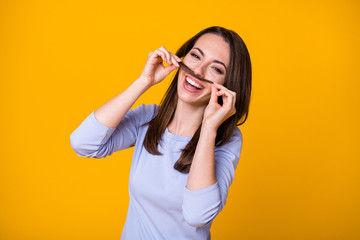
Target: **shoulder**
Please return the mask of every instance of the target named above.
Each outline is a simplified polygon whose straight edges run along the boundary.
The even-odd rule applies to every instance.
[[[144,104],[142,103],[141,105],[136,107],[136,108],[130,110],[129,113],[130,114],[140,123],[143,124],[148,122],[154,118],[157,114],[159,107],[158,105],[154,104]]]
[[[232,136],[229,141],[225,144],[216,148],[221,149],[226,149],[241,150],[242,145],[243,141],[243,137],[242,133],[238,127],[236,127]]]
[[[240,157],[242,147],[243,143],[243,137],[242,133],[238,127],[236,127],[232,136],[229,141],[225,144],[221,146],[217,146],[215,149],[215,158],[218,158],[218,160],[223,159],[227,159],[231,162],[232,162],[233,166],[236,166]]]
[[[231,142],[241,142],[242,144],[243,138],[242,133],[238,127],[236,127],[232,136],[230,140],[228,141]]]

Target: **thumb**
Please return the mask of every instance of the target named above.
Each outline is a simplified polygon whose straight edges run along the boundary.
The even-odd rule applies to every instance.
[[[216,103],[218,102],[218,98],[217,94],[216,94],[218,90],[217,89],[212,83],[211,88],[211,95],[209,103]]]
[[[172,64],[164,68],[164,72],[166,76],[168,75],[178,67]]]

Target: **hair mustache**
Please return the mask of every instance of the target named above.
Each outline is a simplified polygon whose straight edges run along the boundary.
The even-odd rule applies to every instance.
[[[182,62],[179,62],[179,64],[183,69],[184,70],[192,76],[202,81],[208,82],[212,84],[213,84],[213,81],[208,80],[203,78],[200,76],[196,74],[186,65]]]

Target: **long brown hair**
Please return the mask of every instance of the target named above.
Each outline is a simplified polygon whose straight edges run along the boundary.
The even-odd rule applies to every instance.
[[[201,31],[182,45],[175,54],[181,58],[191,50],[198,39],[203,35],[207,33],[215,34],[222,37],[230,46],[230,61],[225,79],[225,87],[232,91],[236,92],[236,104],[235,102],[236,113],[221,124],[217,131],[216,142],[216,146],[220,146],[226,144],[232,136],[237,125],[243,124],[246,120],[248,116],[250,100],[252,80],[252,73],[250,57],[246,46],[240,36],[235,32],[221,27],[216,26],[207,28]],[[177,72],[160,105],[157,115],[148,123],[149,127],[144,140],[144,145],[147,151],[155,155],[162,155],[158,149],[158,144],[160,144],[161,138],[166,128],[173,118],[176,108],[178,97],[177,92],[178,72]],[[196,148],[199,139],[201,126],[200,125],[193,137],[184,148],[180,157],[175,164],[174,168],[181,172],[185,173],[189,172],[192,161]]]

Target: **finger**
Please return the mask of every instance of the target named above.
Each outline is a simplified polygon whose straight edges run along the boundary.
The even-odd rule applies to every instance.
[[[228,106],[235,109],[236,97],[236,93],[231,91],[227,91],[225,92],[226,98],[226,100],[228,104]]]
[[[148,67],[152,68],[156,66],[160,63],[162,62],[162,58],[160,54],[155,50],[155,51],[148,54],[148,57],[146,61],[145,68],[149,68]]]
[[[232,94],[236,94],[235,93],[225,88],[224,89],[218,90],[216,93],[217,96],[222,96],[223,103],[221,109],[225,111],[228,116],[231,116],[235,114],[236,112],[235,104],[236,100],[236,97]]]
[[[228,107],[230,115],[232,115],[236,113],[236,109],[235,104],[236,101],[235,98],[229,98],[228,101],[229,99]]]
[[[232,96],[231,94],[225,91],[221,90],[219,91],[218,92],[219,96],[222,96],[223,100],[223,106],[226,105],[228,105],[229,101],[229,98],[233,97]]]
[[[181,62],[183,60],[181,58],[174,54],[173,54],[176,58],[178,62]]]
[[[214,84],[216,88],[217,86],[217,90],[218,88],[220,92],[220,90],[223,91],[227,91],[228,92],[235,97],[236,97],[236,92],[230,90],[222,85],[215,83]]]
[[[218,91],[222,89],[222,85],[218,84],[214,82],[212,85],[218,90]]]
[[[233,95],[234,98],[236,98],[236,92],[229,90],[228,90],[231,95]]]
[[[223,102],[223,107],[227,109],[229,110],[227,111],[233,111],[230,109],[235,109],[235,98],[230,92],[226,91],[219,90],[221,91],[217,92],[222,96]]]
[[[169,64],[171,64],[171,57],[169,51],[164,47],[162,46],[158,49],[161,51],[165,53],[167,61],[165,61]]]
[[[225,95],[228,96],[234,97],[229,91],[223,90],[218,90],[216,94],[219,96]]]
[[[218,97],[219,95],[217,93],[218,91],[215,86],[211,85],[211,95],[209,103],[217,103],[218,101]]]
[[[154,52],[155,54],[161,58],[161,60],[167,62],[169,64],[170,64],[166,57],[166,54],[162,51],[158,49],[157,48]]]
[[[171,56],[175,58],[177,62],[181,62],[183,60],[176,55],[170,52]]]
[[[174,55],[171,54],[171,63],[177,67],[180,67],[177,60]]]
[[[224,90],[231,91],[228,89],[224,86],[214,82],[215,87],[220,90]]]
[[[164,70],[165,76],[169,75],[172,71],[176,69],[178,67],[175,65],[170,65],[164,68]]]
[[[225,91],[223,90],[219,90],[217,89],[216,95],[219,96],[223,95]]]
[[[179,61],[180,59],[180,61],[182,60],[175,55],[171,53],[171,56],[172,62],[175,66],[180,67],[178,63]]]

